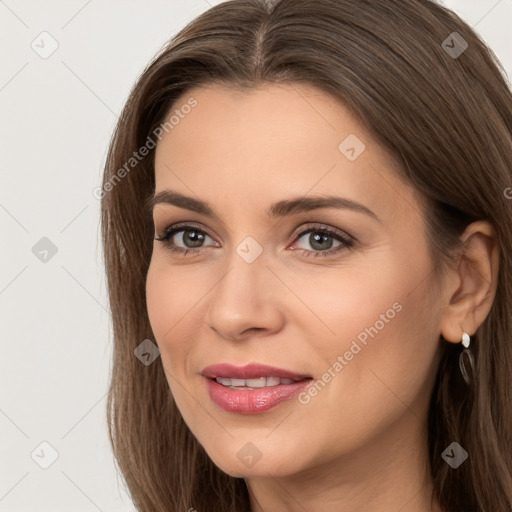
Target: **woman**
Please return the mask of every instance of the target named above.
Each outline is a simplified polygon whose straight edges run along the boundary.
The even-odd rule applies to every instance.
[[[510,308],[512,296],[512,96],[497,59],[466,23],[450,11],[429,0],[275,0],[232,0],[209,9],[177,34],[145,70],[132,91],[113,136],[105,169],[102,196],[102,232],[115,342],[108,415],[113,450],[137,508],[141,511],[393,511],[512,511],[512,318]]]

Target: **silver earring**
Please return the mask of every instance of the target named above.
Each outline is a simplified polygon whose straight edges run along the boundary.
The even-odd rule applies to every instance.
[[[469,348],[470,342],[470,336],[464,331],[462,338],[462,344],[464,348],[461,351],[459,357],[459,365],[461,373],[467,385],[470,386],[471,383],[475,374],[475,367],[473,355]],[[465,357],[469,361],[469,365],[471,369],[471,375],[468,374],[464,360]]]

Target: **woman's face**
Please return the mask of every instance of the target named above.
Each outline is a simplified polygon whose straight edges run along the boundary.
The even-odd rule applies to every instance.
[[[414,190],[395,177],[393,160],[339,102],[313,87],[272,85],[245,93],[211,87],[192,90],[172,108],[179,111],[158,144],[155,157],[156,196],[164,190],[192,198],[179,206],[163,200],[154,205],[155,236],[163,236],[168,227],[181,225],[166,243],[155,240],[146,288],[149,317],[172,394],[185,422],[216,465],[231,476],[288,475],[350,457],[370,446],[375,449],[389,441],[391,432],[405,436],[421,430],[427,413],[439,346],[440,306],[427,288],[432,272],[420,199]],[[278,369],[255,369],[255,373],[246,373],[240,368],[250,364],[268,365]],[[333,207],[320,203],[330,196],[341,198]],[[222,368],[204,369],[216,364],[231,364],[240,370]],[[230,377],[243,380],[217,382],[210,377]],[[283,379],[286,371],[294,373],[293,384]],[[188,250],[187,254],[171,252],[170,248]],[[211,210],[196,207],[205,202]]]

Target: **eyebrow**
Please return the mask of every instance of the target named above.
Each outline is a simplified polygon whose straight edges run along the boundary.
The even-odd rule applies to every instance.
[[[382,222],[375,213],[367,207],[360,203],[349,199],[336,196],[310,196],[296,197],[276,202],[271,205],[266,214],[271,218],[277,218],[291,215],[302,212],[306,212],[322,208],[346,209],[365,214],[380,222]],[[156,205],[161,203],[168,204],[193,211],[215,219],[220,220],[218,216],[207,202],[190,197],[169,189],[165,189],[149,197],[145,204],[145,211],[150,215]]]

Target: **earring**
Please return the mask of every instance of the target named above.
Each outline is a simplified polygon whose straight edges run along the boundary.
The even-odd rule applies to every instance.
[[[464,348],[461,351],[459,357],[459,365],[461,373],[467,385],[470,386],[475,373],[475,367],[473,355],[469,348],[470,342],[470,338],[468,334],[464,331],[462,338],[462,344]],[[464,360],[464,358],[468,359],[471,370],[471,375],[468,374]]]

